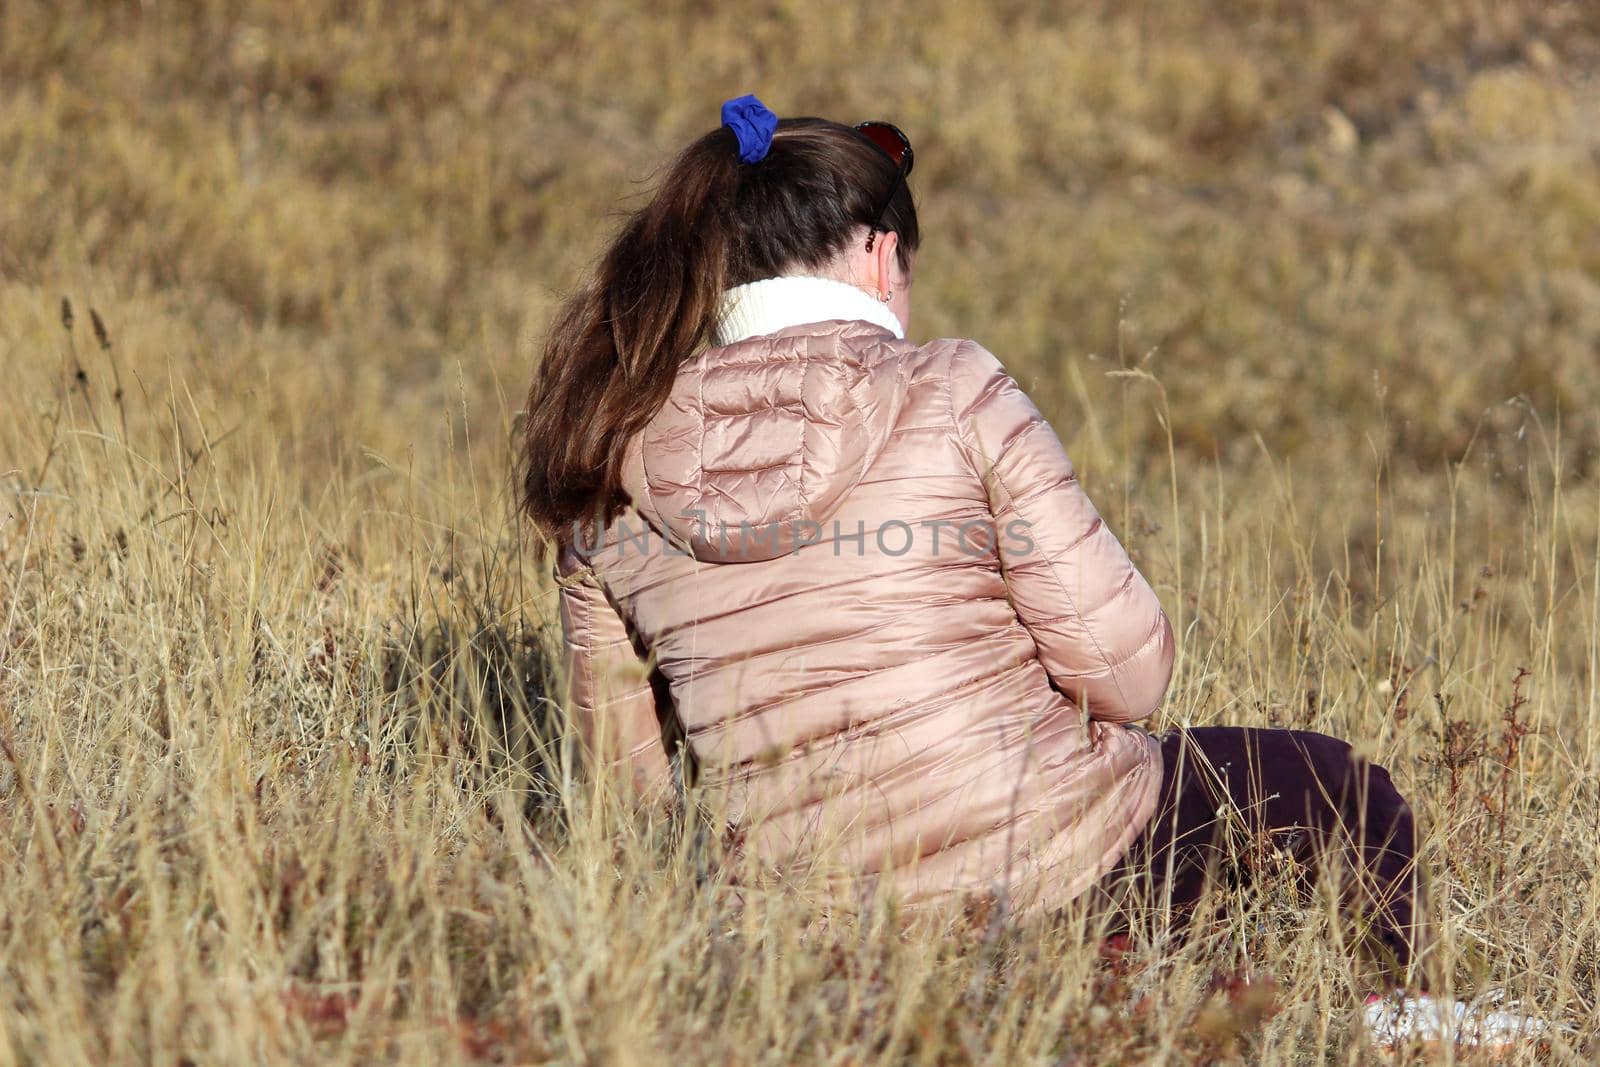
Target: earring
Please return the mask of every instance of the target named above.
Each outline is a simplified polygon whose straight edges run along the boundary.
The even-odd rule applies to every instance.
[[[894,294],[892,288],[879,296],[880,301],[886,304],[890,302]]]

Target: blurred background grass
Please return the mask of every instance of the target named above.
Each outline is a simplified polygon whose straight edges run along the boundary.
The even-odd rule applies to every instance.
[[[20,1058],[97,1059],[123,1039],[148,1058],[205,1048],[249,995],[176,975],[254,973],[343,986],[385,973],[438,974],[437,1011],[493,1022],[548,1011],[547,1055],[577,1061],[626,1038],[680,1048],[708,1039],[680,1017],[709,992],[692,978],[659,994],[639,968],[610,972],[613,992],[536,974],[536,945],[445,920],[454,908],[550,927],[550,952],[633,937],[638,961],[669,951],[660,930],[560,895],[593,889],[594,840],[564,866],[509,868],[479,802],[495,789],[543,793],[505,768],[415,762],[416,716],[478,708],[540,719],[549,602],[509,515],[507,438],[545,322],[673,151],[712,125],[723,98],[753,90],[781,114],[894,120],[913,138],[924,233],[912,336],[972,336],[997,353],[1040,403],[1178,622],[1185,647],[1166,720],[1309,726],[1349,735],[1424,799],[1454,972],[1467,989],[1522,976],[1554,1011],[1592,1021],[1596,951],[1596,461],[1600,421],[1600,5],[1519,0],[956,3],[303,2],[4,3],[0,9],[0,546],[3,634],[0,800],[16,865],[0,928],[15,995],[0,1022]],[[824,1036],[754,1009],[715,1046],[890,1058],[910,1047],[944,1061],[1034,1059],[1054,1047],[1044,1017],[1048,967],[997,979],[989,940],[982,952],[908,970],[907,1001],[1014,1021],[875,1044],[855,1031]],[[1339,967],[1319,957],[1283,979],[1310,1008],[1245,1047],[1307,1055]],[[813,973],[760,952],[747,965],[792,1000],[858,995],[872,968]],[[313,1024],[235,1034],[279,1055],[334,1057],[319,1011],[345,1026],[351,1004],[290,1000]],[[336,1056],[538,1049],[485,1030],[446,1046],[347,1034]],[[1097,1031],[1103,1047],[1155,1058],[1238,1049],[1222,1041],[1183,1047],[1148,1019]],[[1532,670],[1528,753],[1504,749],[1512,677]],[[259,812],[260,830],[184,823],[178,798]],[[504,884],[572,906],[530,916],[483,886]],[[39,845],[60,819],[105,830],[96,843]],[[974,1001],[940,1002],[929,973],[984,992]],[[193,933],[193,911],[234,914],[233,932]],[[383,940],[419,914],[439,919],[416,944]],[[176,863],[166,897],[149,888],[161,863]],[[228,841],[175,859],[174,840]],[[372,1011],[411,1019],[417,994]],[[1194,1019],[1205,1000],[1176,998],[1172,1018]],[[389,911],[339,912],[365,892]],[[863,934],[848,952],[895,952]],[[80,884],[49,873],[79,863]]]
[[[1075,378],[1104,400],[1094,360],[1141,362],[1168,385],[1176,444],[1197,462],[1250,465],[1258,433],[1275,454],[1314,464],[1377,450],[1431,472],[1460,456],[1495,406],[1517,396],[1564,423],[1578,474],[1592,463],[1600,305],[1600,99],[1593,75],[1600,12],[1587,3],[1354,1],[1337,13],[1289,1],[1228,3],[759,5],[359,4],[5,5],[0,146],[8,165],[0,222],[12,337],[35,290],[71,290],[160,307],[209,337],[225,329],[240,339],[196,368],[264,387],[299,444],[352,394],[383,399],[372,411],[437,406],[459,364],[474,398],[519,392],[541,323],[669,152],[712,125],[721,99],[749,88],[785,114],[891,118],[909,130],[920,152],[915,185],[931,233],[919,283],[918,336],[974,335],[1001,354],[1074,432]],[[1147,419],[1129,439],[1153,456],[1164,451]]]

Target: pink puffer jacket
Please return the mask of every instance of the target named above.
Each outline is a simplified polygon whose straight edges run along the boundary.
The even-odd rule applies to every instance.
[[[1173,633],[1156,596],[1083,492],[1058,437],[996,358],[972,341],[940,340],[919,347],[866,320],[837,320],[790,327],[702,351],[683,366],[668,403],[630,446],[624,484],[635,504],[601,534],[561,550],[557,566],[572,708],[580,732],[602,759],[630,763],[640,785],[660,784],[670,773],[661,724],[675,715],[698,770],[696,790],[722,804],[759,857],[786,871],[825,855],[858,877],[886,876],[907,904],[953,893],[1006,894],[1016,906],[1061,903],[1083,891],[1115,861],[1151,818],[1161,775],[1159,748],[1147,733],[1122,724],[1150,716],[1164,695],[1173,665]]]

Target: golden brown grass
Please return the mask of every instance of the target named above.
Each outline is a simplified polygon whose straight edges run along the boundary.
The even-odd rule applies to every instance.
[[[1498,988],[1575,1032],[1517,1057],[1586,1062],[1599,1031],[1600,860],[1600,360],[1600,20],[1592,4],[1512,0],[1190,3],[761,5],[230,3],[66,4],[0,3],[0,928],[0,1062],[365,1061],[849,1063],[1371,1062],[1352,1021],[1371,975],[1326,907],[1289,908],[1276,881],[1190,945],[1138,940],[1120,962],[1100,959],[1092,919],[899,922],[877,905],[827,913],[782,893],[736,902],[683,837],[594,801],[564,767],[546,662],[550,598],[509,514],[507,433],[543,322],[667,152],[712,122],[722,98],[753,89],[781,112],[892,118],[912,134],[926,234],[913,334],[974,336],[999,353],[1045,408],[1180,627],[1182,658],[1161,722],[1275,724],[1332,731],[1391,767],[1423,819],[1443,980],[1463,997]]]

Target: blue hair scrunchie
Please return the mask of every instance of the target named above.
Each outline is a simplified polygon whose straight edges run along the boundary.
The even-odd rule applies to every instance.
[[[778,122],[777,116],[752,93],[725,101],[722,106],[721,113],[722,123],[733,130],[738,142],[740,160],[745,163],[755,163],[765,158],[770,148],[772,137]]]

